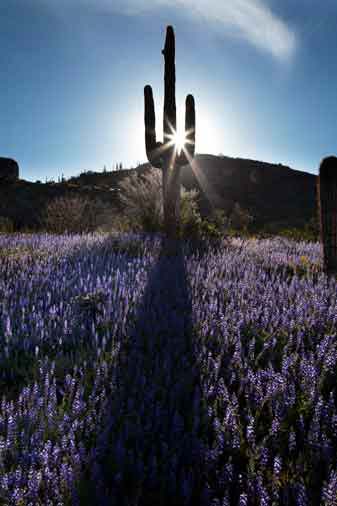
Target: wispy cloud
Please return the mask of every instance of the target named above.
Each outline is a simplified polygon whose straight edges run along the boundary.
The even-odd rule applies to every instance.
[[[278,60],[289,60],[295,52],[297,44],[297,34],[282,19],[272,12],[265,0],[137,0],[102,0],[106,5],[117,11],[130,15],[149,13],[162,6],[184,10],[192,16],[206,21],[225,35],[237,36],[246,40],[260,50],[268,53]]]

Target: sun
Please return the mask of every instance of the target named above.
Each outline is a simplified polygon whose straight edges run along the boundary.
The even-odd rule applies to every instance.
[[[174,131],[172,128],[172,134],[170,134],[170,139],[171,137],[170,144],[175,145],[175,149],[178,153],[183,149],[187,142],[186,135],[185,131],[178,131],[180,130]]]
[[[178,131],[173,134],[173,139],[172,139],[176,147],[176,150],[179,152],[183,149],[186,143],[186,135],[185,131],[179,132],[181,131]]]

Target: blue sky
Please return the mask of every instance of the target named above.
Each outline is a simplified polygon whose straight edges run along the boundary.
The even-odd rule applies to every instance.
[[[184,115],[183,107],[186,94],[193,93],[196,104],[196,152],[222,154],[286,164],[296,169],[317,173],[320,159],[337,151],[337,30],[337,2],[333,0],[205,0],[0,0],[0,155],[18,159],[22,178],[33,180],[58,177],[62,173],[68,177],[86,169],[101,170],[105,164],[109,169],[121,160],[126,168],[145,161],[143,87],[152,84],[156,106],[157,129],[162,137],[163,77],[163,57],[160,52],[164,44],[166,25],[174,25],[176,40],[176,58],[178,122],[182,126]]]

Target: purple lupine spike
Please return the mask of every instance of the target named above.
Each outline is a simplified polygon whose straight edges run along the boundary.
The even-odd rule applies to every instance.
[[[336,502],[337,494],[337,471],[332,470],[330,474],[328,482],[326,484],[323,488],[322,498],[325,502],[325,506],[335,506]]]
[[[239,502],[238,506],[247,506],[248,504],[248,498],[247,494],[243,493],[241,493],[239,498]]]
[[[296,435],[293,429],[291,429],[289,433],[288,444],[288,448],[290,453],[294,451],[295,451],[296,447]]]

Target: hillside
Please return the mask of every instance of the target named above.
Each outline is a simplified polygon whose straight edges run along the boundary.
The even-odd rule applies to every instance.
[[[277,228],[302,226],[316,215],[316,176],[305,172],[297,171],[282,165],[244,159],[209,155],[197,155],[192,166],[185,166],[182,171],[182,184],[189,190],[196,187],[200,192],[199,204],[202,213],[205,217],[213,207],[230,212],[236,201],[254,216],[256,225],[261,226],[272,224]],[[18,228],[35,227],[40,223],[44,208],[50,199],[70,193],[84,195],[94,199],[99,199],[112,206],[115,213],[119,212],[117,189],[121,180],[134,171],[140,174],[150,169],[149,164],[143,164],[135,169],[106,172],[95,172],[85,173],[61,183],[34,183],[22,180],[14,182],[2,182],[0,188],[1,201],[0,208],[0,215],[10,218]]]
[[[272,223],[281,227],[286,226],[296,227],[304,224],[316,215],[316,175],[294,170],[289,167],[279,164],[274,164],[238,158],[221,157],[208,155],[198,155],[194,163],[194,170],[184,169],[182,180],[184,185],[188,188],[196,186],[198,178],[203,192],[202,206],[207,214],[211,205],[222,208],[227,212],[231,210],[235,202],[239,202],[242,207],[249,210],[254,217],[257,224],[261,226]]]

